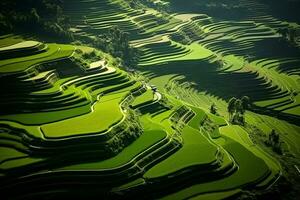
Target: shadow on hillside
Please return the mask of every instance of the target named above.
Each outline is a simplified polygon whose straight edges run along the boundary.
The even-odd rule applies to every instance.
[[[194,82],[197,84],[193,87],[199,91],[205,91],[213,95],[221,98],[227,100],[233,96],[238,97],[245,95],[249,96],[253,101],[256,101],[268,99],[277,98],[285,94],[276,87],[273,87],[262,78],[258,77],[258,74],[254,73],[246,72],[245,73],[239,72],[235,72],[225,73],[218,71],[218,65],[215,63],[210,63],[204,60],[197,60],[195,61],[181,61],[171,62],[159,65],[155,65],[147,68],[152,74],[152,78],[170,74],[175,74],[182,75],[185,77],[180,81],[185,82]]]
[[[291,21],[300,22],[300,16],[298,13],[298,9],[300,5],[300,0],[286,1],[262,0],[249,1],[241,0],[221,0],[223,1],[215,0],[201,0],[203,1],[187,0],[184,1],[180,0],[170,0],[171,10],[175,12],[190,13],[204,13],[212,17],[217,18],[223,20],[239,20],[244,19],[250,16],[267,15],[271,15],[284,21]]]

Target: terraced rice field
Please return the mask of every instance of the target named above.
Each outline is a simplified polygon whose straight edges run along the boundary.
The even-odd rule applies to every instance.
[[[118,26],[121,30],[129,33],[130,45],[138,51],[138,62],[133,72],[112,64],[116,59],[101,50],[81,45],[48,43],[24,38],[13,34],[0,36],[0,80],[1,88],[0,111],[0,191],[5,196],[20,199],[38,199],[46,195],[51,199],[63,197],[82,198],[131,199],[142,197],[146,199],[221,199],[238,195],[246,191],[261,191],[268,190],[278,183],[285,169],[271,150],[256,140],[252,132],[254,126],[263,137],[267,138],[272,129],[278,132],[287,155],[293,156],[293,166],[300,167],[299,126],[300,114],[299,93],[300,57],[299,44],[290,42],[280,33],[281,29],[295,27],[300,30],[299,25],[283,18],[273,16],[271,8],[258,0],[226,1],[222,4],[191,0],[166,0],[156,1],[169,5],[167,13],[156,7],[133,8],[124,0],[69,0],[65,6],[65,12],[71,19],[71,30],[78,39],[92,38],[107,33],[112,26]],[[251,100],[251,107],[245,112],[245,126],[231,124],[227,110],[227,103],[231,97],[240,98],[246,94]],[[83,52],[93,52],[93,59],[83,59]],[[216,105],[218,113],[213,115],[209,110],[212,104]],[[78,62],[81,58],[85,63]]]

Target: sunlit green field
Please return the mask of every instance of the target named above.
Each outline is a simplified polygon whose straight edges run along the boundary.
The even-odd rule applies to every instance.
[[[267,1],[260,0],[246,1],[242,0],[221,2],[216,1],[174,0],[145,1],[105,0],[101,1],[79,0],[64,1],[63,13],[68,16],[69,30],[74,38],[73,42],[56,42],[44,35],[30,34],[12,30],[10,34],[0,35],[0,150],[0,192],[14,199],[38,199],[48,194],[50,200],[60,197],[120,199],[196,199],[255,198],[287,198],[281,190],[286,185],[291,188],[292,200],[298,191],[297,179],[300,166],[300,124],[299,83],[300,45],[299,24],[291,18],[285,17],[274,11]],[[125,34],[131,47],[136,51],[135,66],[127,66],[122,57],[112,55],[98,44],[101,38],[116,26]],[[245,96],[250,98],[249,106],[242,112],[244,123],[236,123],[228,109],[228,104],[233,97],[240,99]],[[272,131],[279,135],[280,153],[269,143]],[[217,111],[212,111],[214,105]]]

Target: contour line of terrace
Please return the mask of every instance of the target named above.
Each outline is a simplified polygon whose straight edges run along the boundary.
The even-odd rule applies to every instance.
[[[42,44],[41,42],[35,41],[23,41],[9,46],[1,47],[0,49],[0,53],[8,51],[8,52],[11,51],[27,49],[32,49],[30,48],[36,47]]]
[[[177,134],[171,134],[165,129],[162,129],[167,133],[165,137],[156,143],[151,145],[150,147],[142,151],[133,157],[132,159],[125,163],[119,166],[109,168],[97,169],[61,169],[53,171],[52,170],[44,171],[24,176],[24,178],[38,175],[57,174],[68,172],[106,172],[113,171],[125,168],[125,169],[120,172],[121,173],[129,169],[130,169],[129,166],[133,167],[137,167],[140,171],[136,173],[139,173],[144,172],[144,167],[140,167],[138,163],[143,163],[143,161],[148,159],[149,155],[151,155],[150,156],[158,151],[166,145],[173,141],[175,137],[179,139],[181,144],[183,142],[182,137],[181,137]],[[133,94],[129,94],[126,98],[130,97]],[[172,117],[172,113],[168,118],[170,119]],[[148,156],[143,156],[148,152],[150,153],[148,154],[146,155]],[[174,146],[174,148],[178,148],[178,146]],[[123,102],[127,100],[125,99],[124,98]],[[174,129],[174,133],[177,131],[175,130]],[[168,140],[167,144],[165,141]],[[181,118],[184,117],[183,115]],[[150,163],[153,162],[152,160]]]
[[[55,51],[48,55],[40,56],[42,57],[28,59],[22,60],[15,62],[10,62],[6,64],[0,66],[0,76],[4,74],[10,74],[19,73],[21,72],[20,70],[16,70],[7,72],[1,72],[1,68],[4,67],[14,64],[25,62],[28,62],[41,59],[44,59],[39,62],[32,64],[34,65],[29,66],[26,68],[22,70],[23,71],[27,71],[31,69],[32,68],[34,68],[39,65],[47,63],[52,62],[63,60],[69,58],[70,58],[74,55],[77,48],[76,46],[72,46],[73,49],[71,54],[70,55],[57,58],[53,59],[46,59],[56,54],[61,51],[61,49],[60,45],[56,44],[57,45],[58,45],[57,49]],[[70,46],[72,45],[67,45]]]
[[[61,137],[53,138],[46,137],[40,125],[39,128],[39,129],[42,134],[42,139],[48,141],[60,141],[72,139],[84,138],[92,136],[97,136],[104,135],[108,133],[114,128],[118,126],[122,123],[123,123],[126,118],[126,109],[123,110],[123,105],[132,98],[132,93],[129,93],[118,105],[119,108],[122,114],[122,119],[112,126],[111,126],[106,130],[103,132],[90,133],[73,135]],[[94,107],[96,103],[100,100],[100,96],[103,94],[98,94],[97,97],[97,101],[93,103],[92,107]],[[140,88],[139,90],[143,89],[144,88]],[[115,68],[110,67],[113,69]],[[94,109],[91,110],[94,111]],[[81,77],[84,78],[86,77]],[[98,73],[97,75],[99,75]],[[137,90],[136,92],[138,92]]]

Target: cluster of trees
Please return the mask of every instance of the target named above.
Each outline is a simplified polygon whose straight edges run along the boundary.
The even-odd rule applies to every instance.
[[[132,8],[133,9],[139,9],[143,7],[143,6],[140,1],[141,0],[128,0],[124,1],[128,4],[128,6]]]
[[[75,50],[76,54],[70,58],[74,64],[75,64],[79,67],[81,67],[88,68],[90,63],[96,61],[100,60],[102,57],[101,58],[99,54],[97,54],[95,50],[88,52],[84,52],[80,49],[77,49]]]
[[[108,35],[108,44],[107,49],[111,54],[124,60],[124,62],[127,62],[129,57],[131,57],[132,49],[129,44],[129,35],[128,33],[121,30],[116,26],[114,26],[110,28]]]
[[[119,131],[109,142],[106,149],[110,152],[110,153],[115,154],[119,153],[120,151],[131,143],[142,134],[142,130],[140,127],[130,124],[126,131],[122,130],[124,129],[118,130]]]
[[[171,34],[171,39],[182,44],[186,45],[190,43],[191,41],[191,40],[187,34],[185,32],[181,31],[174,34]]]
[[[247,108],[248,109],[250,105],[250,99],[248,96],[244,96],[240,99],[238,99],[234,97],[231,98],[228,103],[227,110],[229,114],[229,121],[234,124],[238,124],[243,125],[245,124],[244,114]]]
[[[115,57],[120,58],[121,65],[124,65],[132,67],[135,66],[138,60],[138,53],[136,49],[131,47],[129,43],[129,35],[128,33],[123,31],[117,26],[112,26],[108,31],[106,34],[100,35],[96,38],[94,42],[94,46],[98,47],[104,51],[109,53]]]
[[[4,34],[19,31],[23,33],[28,32],[52,37],[56,39],[71,41],[74,41],[74,37],[70,30],[70,18],[63,13],[63,0],[23,0],[21,3],[16,0],[2,0],[0,3],[1,8],[0,13],[0,34]],[[129,34],[121,30],[116,26],[112,26],[106,34],[100,35],[96,38],[90,41],[92,45],[99,48],[117,58],[118,65],[135,66],[138,59],[138,53],[136,49],[129,46]],[[132,0],[130,4],[138,3],[138,0]]]
[[[273,151],[278,153],[281,154],[282,154],[282,151],[280,138],[279,133],[277,133],[273,128],[270,134],[269,133],[268,140],[267,139],[266,144],[272,147]]]
[[[169,12],[170,10],[170,5],[169,3],[164,1],[149,0],[133,0],[136,1],[140,1],[138,2],[143,5],[148,7],[153,8],[161,12]],[[133,1],[131,0],[130,0],[128,1]]]
[[[157,10],[161,13],[160,14],[159,16],[156,16],[157,21],[156,21],[158,25],[165,23],[169,21],[169,15],[167,14],[169,11],[169,4],[168,2],[152,0],[125,0],[126,4],[133,9],[144,9],[145,12],[146,8],[152,8]]]
[[[87,53],[82,53],[82,57],[85,59],[93,60],[94,61],[99,60],[99,58],[98,58],[95,50],[92,51]],[[95,59],[96,58],[98,59]]]
[[[120,125],[115,127],[111,132],[114,136],[108,143],[106,148],[110,153],[115,154],[119,153],[120,151],[131,143],[142,134],[143,130],[141,124],[138,119],[138,114],[134,111],[131,109],[127,108],[127,117],[125,121]]]
[[[73,35],[69,31],[70,21],[69,17],[63,14],[63,0],[22,0],[22,2],[15,0],[1,0],[0,3],[1,10],[0,11],[0,26],[1,24],[0,34],[9,33],[15,31],[42,33],[40,32],[53,36],[57,36],[57,37],[66,39],[73,40]]]
[[[125,0],[125,1],[129,7],[130,7],[133,9],[144,9],[145,12],[146,8],[152,8],[157,10],[161,13],[160,14],[159,16],[156,16],[157,21],[156,21],[158,25],[165,23],[167,23],[169,20],[169,15],[167,14],[170,10],[170,7],[168,2],[152,0]]]

